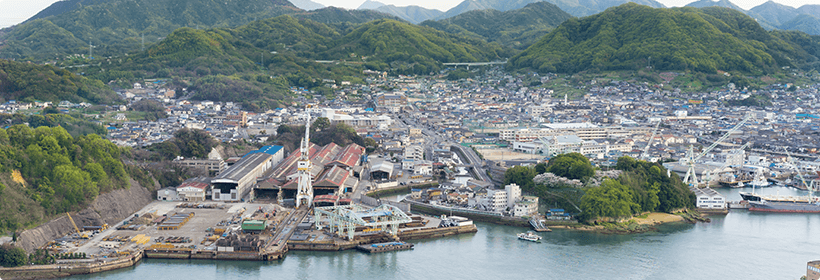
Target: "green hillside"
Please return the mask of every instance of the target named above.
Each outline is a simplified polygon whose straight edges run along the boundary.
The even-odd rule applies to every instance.
[[[460,62],[491,61],[501,59],[509,55],[509,51],[495,44],[489,44],[482,40],[468,38],[439,31],[432,28],[418,26],[393,20],[377,20],[363,25],[333,42],[334,47],[320,55],[327,59],[340,59],[354,55],[360,57],[366,57],[366,66],[373,69],[385,71],[398,68],[398,72],[415,73],[427,73],[441,69],[441,63]]]
[[[109,104],[122,102],[120,98],[110,89],[100,81],[78,76],[68,71],[50,66],[46,66],[9,61],[0,59],[0,98],[6,101],[11,100],[19,100],[28,102],[35,101],[44,101],[59,102],[65,100],[77,103],[84,102]]]
[[[546,2],[530,3],[521,9],[502,12],[497,10],[477,10],[464,13],[451,18],[437,21],[426,21],[420,25],[431,27],[442,31],[470,36],[477,36],[491,42],[497,42],[503,45],[523,49],[531,45],[557,26],[573,17],[553,4]]]
[[[6,129],[0,129],[0,173],[5,180],[0,180],[0,225],[0,232],[24,228],[35,225],[56,214],[65,212],[78,210],[102,193],[116,189],[130,187],[130,178],[121,159],[124,150],[96,135],[73,137],[62,127],[41,127],[34,129],[24,125],[16,125]]]
[[[140,49],[143,36],[146,42],[152,43],[181,27],[201,28],[238,26],[257,19],[266,18],[301,11],[286,0],[231,0],[227,1],[205,0],[148,0],[144,1],[130,0],[114,0],[90,5],[45,14],[54,14],[14,27],[0,39],[4,44],[0,49],[0,57],[11,58],[41,58],[53,56],[55,52],[63,54],[86,53],[89,42],[97,46],[96,52],[105,55],[119,55]],[[36,23],[40,26],[51,24],[59,28],[51,28],[42,32],[30,32],[31,29],[42,30],[28,26]],[[67,44],[55,44],[54,33],[66,38],[74,37]],[[78,47],[77,41],[82,42]]]
[[[800,61],[809,58],[789,56],[800,53],[790,45],[766,32],[752,19],[739,12],[723,8],[708,8],[700,9],[690,8],[656,9],[635,4],[624,4],[599,14],[579,19],[569,19],[527,50],[511,59],[508,65],[511,69],[531,69],[544,72],[576,72],[588,70],[634,70],[649,66],[659,70],[691,70],[710,73],[720,71],[739,71],[747,73],[773,73],[782,66],[793,66],[789,59]]]

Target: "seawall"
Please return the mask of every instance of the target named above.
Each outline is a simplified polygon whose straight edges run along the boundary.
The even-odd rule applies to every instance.
[[[0,267],[0,278],[7,280],[14,279],[38,279],[64,277],[72,275],[95,273],[123,268],[130,267],[136,264],[142,259],[143,255],[141,251],[129,255],[115,259],[90,263],[68,263],[45,265],[38,265],[9,268],[4,268]]]
[[[527,219],[512,217],[506,217],[498,215],[487,214],[483,214],[472,212],[462,211],[458,209],[445,209],[430,205],[417,202],[410,202],[412,211],[422,213],[433,215],[456,215],[465,217],[477,221],[504,225],[524,227],[530,227],[529,223]]]

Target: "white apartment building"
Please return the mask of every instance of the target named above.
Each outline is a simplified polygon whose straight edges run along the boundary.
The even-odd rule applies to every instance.
[[[529,128],[503,129],[499,131],[499,138],[508,141],[529,142],[540,138],[560,135],[573,134],[585,140],[600,139],[604,139],[608,137],[608,129],[600,127],[590,123],[556,123],[554,124],[545,124],[543,128]]]
[[[515,203],[513,210],[513,215],[517,217],[531,216],[537,213],[538,205],[539,201],[538,197],[534,196],[523,196],[521,201]]]
[[[421,146],[417,145],[410,145],[404,148],[404,159],[421,160],[423,160],[424,153],[424,149]]]
[[[559,154],[575,152],[587,155],[605,154],[612,150],[616,150],[624,152],[628,152],[633,149],[633,145],[629,143],[619,143],[615,144],[601,143],[591,140],[584,140],[575,135],[556,135],[558,136],[546,137],[546,144],[541,139],[529,142],[513,142],[513,150],[521,152],[534,154],[538,153]]]

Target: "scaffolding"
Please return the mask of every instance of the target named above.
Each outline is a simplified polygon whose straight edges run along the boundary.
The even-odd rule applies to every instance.
[[[357,226],[362,226],[372,228],[379,228],[383,231],[388,232],[397,237],[399,225],[405,223],[412,222],[412,219],[396,206],[384,204],[374,208],[368,208],[355,204],[347,205],[320,207],[314,208],[315,222],[317,230],[322,230],[323,226],[323,217],[328,221],[328,229],[331,233],[335,233],[340,236],[346,236],[348,240],[352,240]]]

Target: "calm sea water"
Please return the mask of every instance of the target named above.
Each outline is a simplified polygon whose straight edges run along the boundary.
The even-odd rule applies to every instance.
[[[780,214],[734,211],[724,216],[713,216],[711,223],[663,225],[658,232],[630,235],[609,235],[557,229],[548,233],[538,233],[544,238],[541,244],[517,240],[514,235],[527,229],[478,223],[479,233],[418,241],[414,250],[369,255],[355,251],[329,252],[291,251],[284,260],[271,262],[216,261],[192,260],[144,260],[135,267],[97,274],[75,276],[70,279],[275,279],[551,279],[796,279],[805,274],[807,261],[820,259],[820,214]],[[757,191],[762,193],[804,194],[792,188],[767,188]],[[720,189],[731,200],[739,200],[738,190]]]

